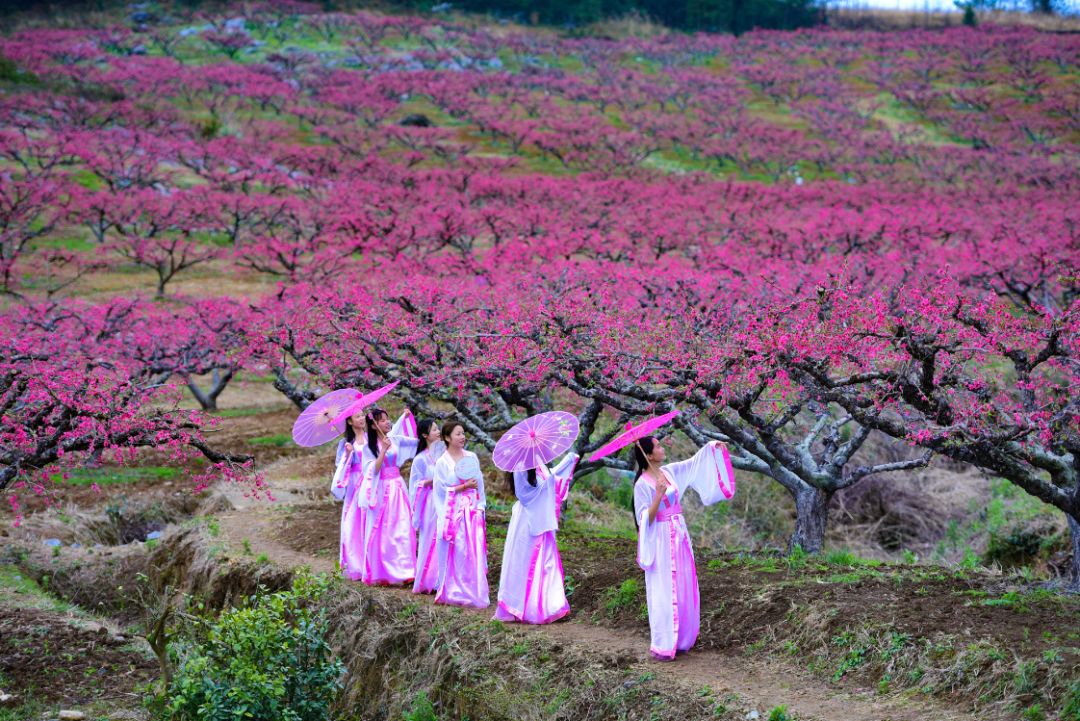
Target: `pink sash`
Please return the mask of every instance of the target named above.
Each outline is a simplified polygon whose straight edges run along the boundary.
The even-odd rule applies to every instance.
[[[453,541],[460,521],[469,518],[476,510],[478,503],[478,495],[476,489],[469,489],[461,492],[453,491],[448,492],[446,526],[442,538],[447,541]],[[459,479],[463,484],[465,479]]]

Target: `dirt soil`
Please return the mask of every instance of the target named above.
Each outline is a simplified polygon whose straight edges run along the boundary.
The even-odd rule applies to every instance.
[[[62,702],[73,706],[99,700],[131,697],[138,686],[156,678],[158,670],[157,663],[132,645],[131,639],[114,635],[105,626],[77,624],[64,613],[32,608],[22,609],[0,604],[0,678],[4,678],[5,690],[23,700],[32,698],[43,703]]]

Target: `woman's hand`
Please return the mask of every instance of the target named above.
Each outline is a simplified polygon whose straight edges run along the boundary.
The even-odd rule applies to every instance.
[[[655,520],[661,502],[666,494],[666,491],[669,484],[665,474],[660,472],[655,481],[655,487],[656,491],[650,504],[647,511],[648,522],[651,523]]]
[[[423,479],[418,481],[418,487],[428,487],[433,485],[433,479]]]
[[[667,477],[665,473],[660,473],[656,481],[656,490],[658,495],[664,495],[666,491],[670,484]]]

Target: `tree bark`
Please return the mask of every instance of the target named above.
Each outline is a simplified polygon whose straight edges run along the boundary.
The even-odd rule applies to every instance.
[[[795,494],[796,510],[796,528],[789,541],[788,550],[792,551],[798,545],[803,551],[813,554],[819,553],[823,550],[825,533],[828,519],[828,507],[834,492],[821,490],[808,485]]]
[[[1080,593],[1080,520],[1071,515],[1066,514],[1070,531],[1071,541],[1070,579],[1068,582],[1067,589],[1076,593]]]
[[[213,412],[218,411],[217,399],[232,378],[234,373],[233,369],[227,369],[223,375],[216,367],[212,372],[212,378],[210,390],[204,393],[190,376],[185,378],[186,383],[193,395],[204,411]]]
[[[287,397],[298,409],[303,410],[315,400],[314,394],[309,390],[302,390],[288,380],[284,372],[278,368],[274,368],[275,380],[273,384],[274,388]]]

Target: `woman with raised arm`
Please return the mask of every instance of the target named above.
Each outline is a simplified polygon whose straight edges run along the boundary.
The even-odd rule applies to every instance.
[[[433,419],[425,419],[418,423],[419,444],[411,466],[409,488],[414,530],[418,532],[416,568],[416,575],[413,588],[413,593],[433,593],[437,590],[438,572],[435,549],[437,522],[432,487],[436,462],[445,449],[445,445],[441,440],[441,430]]]
[[[434,489],[437,524],[436,554],[439,565],[435,603],[485,608],[490,605],[487,571],[487,548],[484,512],[486,501],[483,479],[476,454],[465,450],[466,436],[462,424],[451,421],[442,426],[442,436],[448,447],[435,464]]]
[[[634,489],[634,509],[639,538],[637,561],[645,573],[647,601],[651,635],[650,652],[661,660],[672,660],[677,653],[689,650],[696,643],[700,621],[699,591],[693,549],[682,513],[680,497],[693,487],[706,505],[732,498],[735,486],[734,475],[726,447],[721,442],[713,442],[703,447],[689,460],[660,466],[665,459],[665,449],[654,436],[644,436],[632,445],[638,475]]]
[[[415,420],[407,408],[397,422],[391,426],[388,413],[372,406],[365,415],[366,441],[362,446],[363,477],[357,493],[357,503],[364,511],[363,565],[360,580],[369,585],[390,585],[413,582],[416,570],[416,540],[413,530],[411,509],[400,466],[414,456],[418,443]]]
[[[567,494],[579,456],[570,452],[551,470],[545,465],[526,471],[506,472],[508,486],[517,499],[513,507],[504,547],[495,620],[539,624],[551,623],[565,616],[570,610],[564,587],[564,573],[555,533],[558,527],[559,510]]]
[[[356,428],[364,426],[365,418],[364,413],[357,413],[346,419],[344,438],[338,443],[336,455],[336,468],[331,487],[332,494],[338,499],[343,501],[340,528],[339,565],[344,575],[352,580],[360,580],[363,568],[363,534],[365,511],[356,501],[356,494],[361,483],[363,472],[360,448],[357,438]]]

